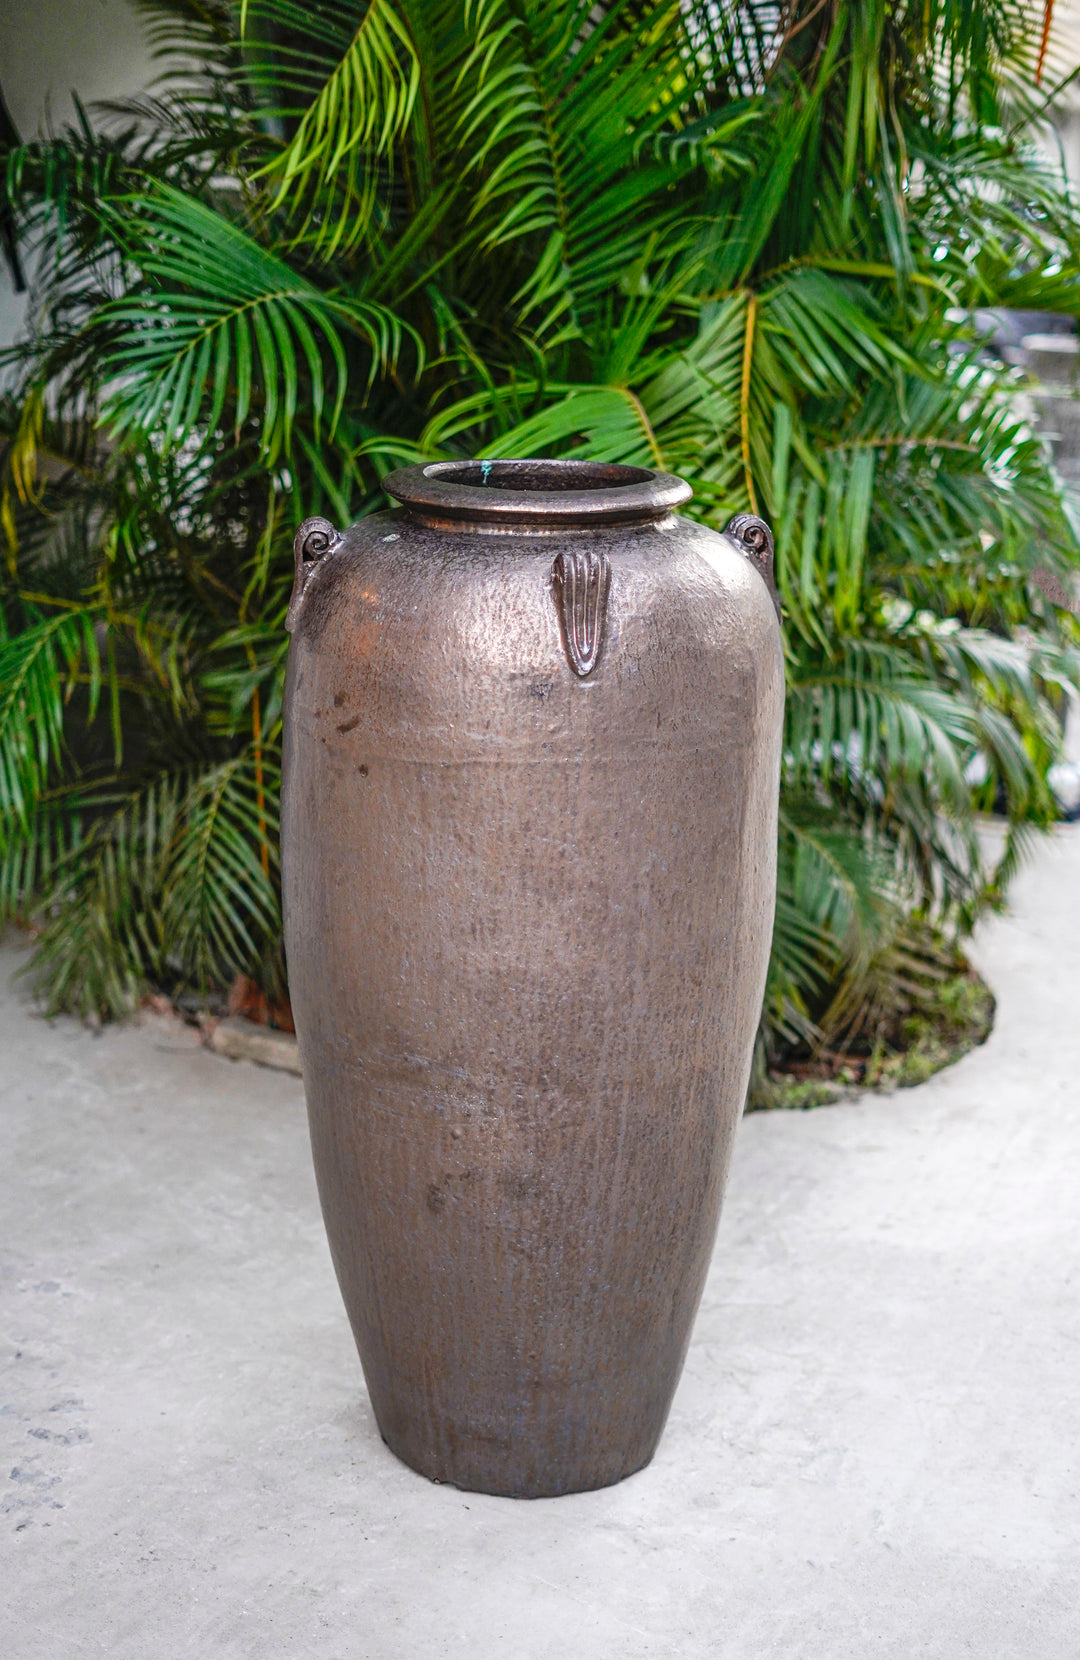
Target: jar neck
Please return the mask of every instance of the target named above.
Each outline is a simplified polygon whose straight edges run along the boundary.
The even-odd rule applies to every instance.
[[[383,479],[383,488],[404,507],[410,518],[442,531],[539,533],[584,530],[661,522],[692,497],[691,487],[682,479],[652,469],[574,460],[495,460],[438,462],[401,469]]]

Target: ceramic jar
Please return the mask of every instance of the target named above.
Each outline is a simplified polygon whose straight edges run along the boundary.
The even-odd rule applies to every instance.
[[[675,514],[692,493],[682,480],[645,469],[572,462],[501,461],[409,467],[384,481],[399,506],[339,531],[317,518],[298,530],[286,707],[282,840],[287,963],[309,1106],[314,1163],[334,1261],[382,1437],[404,1461],[434,1480],[507,1496],[555,1495],[610,1484],[645,1465],[655,1450],[683,1362],[710,1257],[762,1000],[773,919],[783,668],[767,527],[744,514],[721,535]]]

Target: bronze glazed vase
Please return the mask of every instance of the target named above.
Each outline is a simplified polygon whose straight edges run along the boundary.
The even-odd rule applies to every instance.
[[[684,1359],[710,1256],[763,995],[773,916],[783,676],[769,534],[760,520],[740,515],[721,536],[674,513],[692,494],[684,481],[652,470],[577,462],[502,461],[411,466],[384,481],[400,506],[339,531],[319,518],[298,529],[286,709],[282,832],[286,946],[320,1196],[337,1273],[383,1440],[417,1472],[462,1488],[526,1498],[603,1487],[643,1467],[655,1451]]]

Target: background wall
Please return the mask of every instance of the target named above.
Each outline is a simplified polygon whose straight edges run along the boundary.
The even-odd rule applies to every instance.
[[[154,70],[137,15],[125,0],[0,0],[0,80],[6,104],[22,140],[30,139],[49,121],[59,126],[74,114],[73,90],[84,103],[130,95],[142,90],[153,80]],[[0,258],[0,346],[13,341],[25,313],[25,297],[14,294],[5,262]]]

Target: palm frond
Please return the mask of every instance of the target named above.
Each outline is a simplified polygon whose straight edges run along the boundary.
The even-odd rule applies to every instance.
[[[91,719],[103,677],[93,610],[75,605],[37,619],[13,634],[0,631],[0,836],[7,821],[26,830],[64,749],[68,699],[81,678],[87,684]]]
[[[131,214],[121,236],[147,284],[144,292],[106,303],[100,317],[113,339],[105,364],[104,416],[114,435],[157,430],[173,445],[197,427],[216,430],[229,404],[233,429],[243,427],[258,395],[261,445],[269,463],[287,446],[298,408],[302,381],[316,431],[325,415],[333,433],[346,395],[348,369],[342,327],[362,337],[368,349],[367,377],[395,369],[405,329],[393,311],[364,299],[326,294],[220,214],[164,185],[144,196],[117,204],[114,212]]]
[[[183,830],[171,852],[160,890],[163,931],[184,972],[202,988],[229,982],[239,972],[249,972],[264,953],[266,937],[275,938],[281,927],[276,883],[279,779],[276,771],[247,751],[196,776],[177,806]]]
[[[74,809],[82,808],[89,822],[63,855],[53,863],[40,896],[46,921],[39,935],[29,973],[48,1013],[66,1010],[87,1018],[120,1017],[132,1013],[148,981],[160,980],[169,949],[161,925],[160,894],[163,874],[177,828],[178,789],[176,779],[165,775],[141,791],[118,797],[100,796],[70,803]]]
[[[271,210],[310,201],[317,220],[315,242],[328,258],[365,235],[374,205],[378,168],[389,156],[411,119],[420,85],[421,65],[406,15],[387,0],[367,0],[366,8],[346,48],[297,124],[286,146],[265,169],[275,193]],[[310,10],[286,0],[247,0],[246,14],[263,25],[289,26],[303,39],[310,29]],[[326,213],[327,197],[333,202],[332,212]]]

